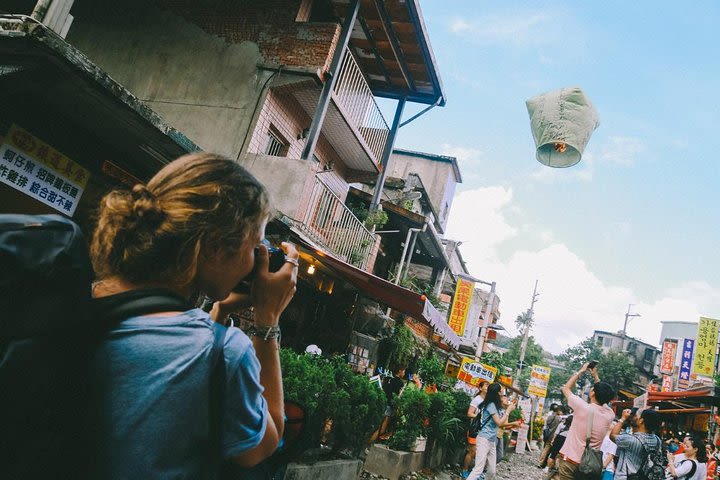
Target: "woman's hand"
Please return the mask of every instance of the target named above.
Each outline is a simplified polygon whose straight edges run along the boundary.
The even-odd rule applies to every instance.
[[[260,245],[256,256],[257,276],[253,282],[250,296],[252,305],[254,309],[255,324],[259,326],[268,327],[277,325],[281,314],[287,306],[296,291],[298,268],[297,264],[299,255],[297,250],[291,243],[283,242],[281,246],[285,253],[287,260],[280,270],[274,273],[268,271],[269,261],[268,251],[266,245]]]

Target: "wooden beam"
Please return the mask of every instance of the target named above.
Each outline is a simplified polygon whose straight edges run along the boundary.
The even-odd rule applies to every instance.
[[[385,67],[382,57],[379,52],[374,38],[364,19],[362,17],[358,17],[358,20],[365,35],[371,51],[373,52],[378,67],[385,77],[386,81],[388,85],[392,85],[389,73]]]
[[[382,22],[383,29],[390,42],[390,45],[394,56],[399,65],[404,79],[410,91],[415,91],[415,86],[411,75],[404,60],[401,49],[394,31],[393,26],[386,11],[383,0],[374,0],[375,5]]]

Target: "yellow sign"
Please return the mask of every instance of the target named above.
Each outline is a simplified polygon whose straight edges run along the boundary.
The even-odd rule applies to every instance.
[[[478,386],[482,380],[492,382],[497,374],[497,369],[491,366],[474,361],[464,356],[457,376],[459,380],[474,386]]]
[[[453,331],[460,336],[464,334],[466,322],[474,289],[474,282],[458,278],[453,303],[448,322]]]
[[[699,322],[697,339],[695,346],[695,357],[692,366],[692,373],[707,377],[712,377],[714,373],[715,356],[718,340],[718,333],[720,329],[720,320],[701,317]]]
[[[86,186],[90,175],[89,171],[41,140],[16,125],[12,125],[7,136],[7,142],[12,146],[20,150],[25,154],[31,156],[37,161],[59,173],[64,177],[80,187],[84,189]]]
[[[528,389],[528,394],[545,398],[547,394],[547,388],[552,368],[538,365],[533,365]]]

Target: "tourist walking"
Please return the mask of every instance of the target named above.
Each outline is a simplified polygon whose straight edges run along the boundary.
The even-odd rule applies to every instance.
[[[546,418],[542,436],[543,442],[543,449],[540,456],[539,463],[539,468],[544,468],[547,463],[547,457],[552,445],[552,441],[555,431],[562,421],[562,409],[560,405],[553,403],[550,408],[550,412]]]
[[[505,412],[501,412],[503,403],[501,397],[506,396],[502,386],[498,383],[493,383],[488,388],[486,397],[478,407],[481,417],[481,427],[477,436],[475,464],[467,480],[478,480],[487,466],[486,480],[494,480],[496,475],[496,444],[498,427],[517,425],[517,422],[508,422],[509,415],[516,405],[516,400],[511,401]]]
[[[683,442],[685,459],[678,461],[672,453],[668,452],[668,463],[667,470],[669,474],[677,480],[705,480],[707,475],[706,471],[707,453],[704,442],[700,436],[687,436]]]

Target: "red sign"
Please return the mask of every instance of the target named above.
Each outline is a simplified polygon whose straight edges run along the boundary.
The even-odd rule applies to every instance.
[[[674,366],[676,354],[677,346],[677,342],[673,341],[665,340],[663,343],[662,355],[661,359],[660,370],[661,373],[672,374]]]
[[[672,391],[672,376],[668,375],[664,375],[663,374],[661,391],[664,392],[668,392]]]

